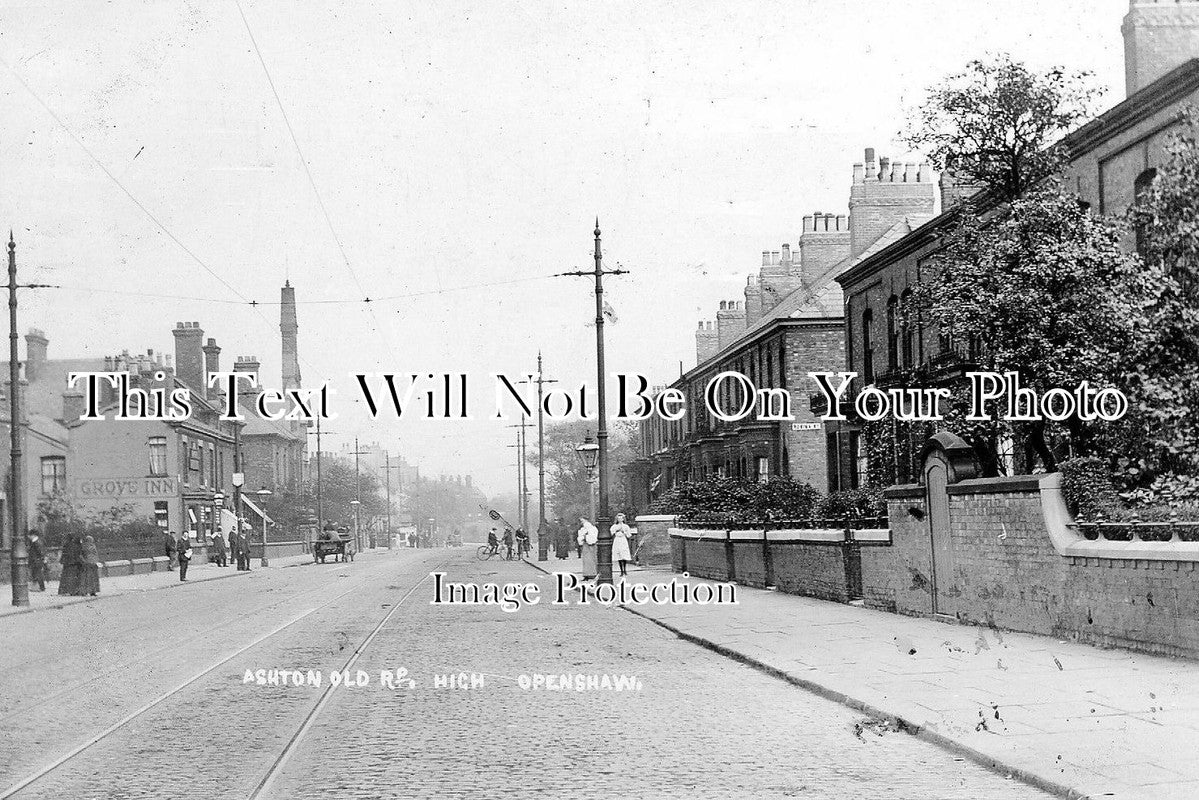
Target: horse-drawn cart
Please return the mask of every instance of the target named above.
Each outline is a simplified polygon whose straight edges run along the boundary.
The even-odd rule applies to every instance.
[[[324,563],[327,557],[334,556],[336,561],[346,561],[348,557],[352,558],[352,550],[350,546],[351,538],[349,532],[325,530],[313,544],[314,560],[319,563]]]

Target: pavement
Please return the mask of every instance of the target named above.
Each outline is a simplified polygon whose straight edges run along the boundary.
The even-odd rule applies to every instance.
[[[19,607],[6,603],[0,606],[0,617],[37,611],[62,608],[73,604],[84,603],[130,594],[177,587],[188,584],[251,575],[257,569],[276,569],[312,563],[313,559],[310,553],[282,558],[270,559],[268,568],[260,567],[260,559],[253,559],[250,572],[238,572],[232,562],[223,568],[211,563],[189,566],[187,582],[180,581],[177,569],[125,576],[100,577],[100,594],[92,596],[57,595],[57,581],[48,581],[44,592],[31,589],[29,606]],[[5,596],[11,592],[11,585],[1,585],[0,590]]]
[[[866,730],[900,729],[1059,796],[1137,800],[1194,800],[1199,790],[1199,664],[1035,636],[896,615],[864,608],[737,586],[738,605],[630,605],[625,608],[690,641],[864,713],[877,722]],[[663,570],[633,569],[627,580],[652,584],[680,576]],[[553,571],[567,561],[542,564]],[[713,583],[690,577],[689,583]]]
[[[360,558],[352,563],[254,571],[249,579],[197,583],[147,598],[129,594],[56,612],[0,618],[0,675],[0,797],[141,798],[404,798],[457,797],[802,798],[832,800],[884,797],[902,800],[1042,800],[1048,795],[913,737],[878,728],[864,715],[705,649],[615,607],[550,603],[552,580],[519,562],[476,561],[471,551],[409,550]],[[448,580],[479,585],[537,582],[543,601],[508,613],[492,604],[434,603],[432,571],[445,572]],[[331,676],[344,670],[356,680],[334,689]],[[380,678],[399,669],[406,677],[387,687]],[[308,681],[310,671],[326,680],[319,688]]]

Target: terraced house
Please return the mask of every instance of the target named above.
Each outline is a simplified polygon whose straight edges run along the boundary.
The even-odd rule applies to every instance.
[[[823,488],[836,480],[828,465],[840,463],[839,449],[848,447],[834,433],[830,439],[803,399],[816,389],[807,372],[842,369],[845,362],[843,300],[835,277],[910,233],[933,217],[936,189],[928,164],[891,163],[868,149],[863,162],[854,165],[848,216],[816,212],[803,218],[797,249],[784,243],[779,251],[763,251],[760,271],[747,277],[743,298],[722,302],[714,320],[700,321],[696,333],[696,365],[671,385],[687,397],[688,414],[673,423],[655,417],[640,423],[642,457],[627,468],[635,502],[640,508],[679,481],[717,476],[739,476],[759,480],[782,475]],[[790,421],[758,421],[755,414],[737,422],[719,421],[706,407],[703,395],[710,380],[725,370],[743,373],[759,389],[785,389],[793,398]],[[732,406],[734,388],[725,385],[725,400]]]
[[[1126,56],[1127,98],[1062,141],[1069,158],[1065,182],[1094,213],[1122,214],[1153,180],[1169,135],[1181,124],[1180,112],[1199,101],[1199,1],[1163,2],[1132,0],[1123,27]],[[899,310],[930,265],[955,217],[962,192],[942,180],[942,214],[903,237],[857,260],[835,278],[845,295],[846,368],[860,375],[847,395],[852,397],[863,385],[895,386],[904,372],[912,369],[920,378],[919,386],[958,378],[971,363],[970,343],[952,341],[928,325],[904,324]],[[849,422],[828,424],[828,436],[848,443],[851,452],[840,468],[847,481],[872,469],[888,478],[883,483],[910,483],[919,479],[921,444],[937,430],[933,424],[911,431],[897,443],[894,463],[871,465],[860,433],[862,425],[848,408]],[[1009,474],[1027,472],[1030,457],[1008,441],[999,443],[1001,468]],[[985,209],[988,197],[980,195],[979,202]]]

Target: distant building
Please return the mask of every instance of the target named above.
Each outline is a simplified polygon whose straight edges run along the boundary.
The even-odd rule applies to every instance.
[[[133,356],[127,350],[112,356],[66,359],[49,359],[49,338],[36,328],[26,335],[26,359],[21,365],[22,433],[25,485],[23,505],[26,526],[38,524],[39,506],[64,503],[83,516],[116,508],[128,510],[135,518],[152,521],[161,529],[206,537],[219,527],[219,510],[232,506],[235,441],[240,441],[247,491],[297,492],[301,488],[306,453],[305,428],[300,423],[274,422],[257,416],[248,402],[241,406],[249,411],[244,422],[218,420],[224,399],[219,388],[208,389],[207,376],[220,370],[220,347],[194,322],[178,322],[173,330],[175,357],[152,350]],[[79,372],[112,372],[128,374],[131,388],[149,392],[185,387],[189,392],[194,411],[183,421],[112,420],[117,404],[115,389],[103,385],[98,407],[105,420],[80,420],[86,400],[82,384],[68,389],[68,375]],[[281,321],[283,364],[282,387],[299,388],[294,288],[284,285]],[[4,550],[11,545],[12,529],[6,494],[0,502],[3,506]],[[258,372],[257,358],[238,359],[233,369]],[[7,402],[0,411],[0,425],[8,434]],[[12,388],[3,381],[5,397]]]

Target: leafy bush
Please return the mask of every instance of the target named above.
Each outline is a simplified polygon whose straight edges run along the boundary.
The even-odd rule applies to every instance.
[[[1074,458],[1061,462],[1059,468],[1062,474],[1062,488],[1064,499],[1071,514],[1080,519],[1093,519],[1099,516],[1110,518],[1119,507],[1119,497],[1116,492],[1108,466],[1103,459],[1092,456]]]
[[[832,492],[825,496],[821,497],[815,508],[815,516],[821,518],[831,518],[840,519],[846,516],[855,517],[873,517],[886,515],[886,505],[880,490],[859,488]]]
[[[813,487],[784,478],[773,478],[764,483],[735,478],[715,478],[706,480],[680,483],[652,504],[650,513],[671,514],[695,521],[745,522],[808,517],[812,515],[820,494]]]
[[[1130,508],[1143,508],[1161,505],[1169,506],[1174,505],[1199,503],[1199,476],[1180,475],[1175,473],[1168,473],[1157,476],[1149,486],[1132,489],[1120,495]]]

